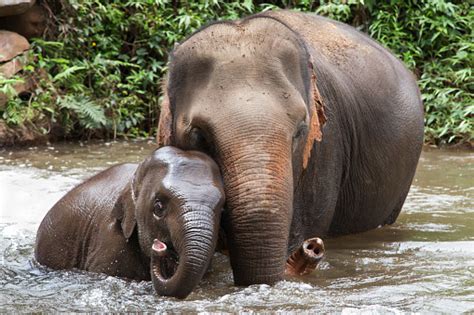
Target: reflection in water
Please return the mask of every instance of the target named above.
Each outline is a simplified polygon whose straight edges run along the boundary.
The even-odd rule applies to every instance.
[[[309,276],[279,283],[273,286],[255,285],[244,288],[233,286],[232,275],[227,257],[215,254],[212,268],[195,291],[184,301],[156,296],[150,282],[132,282],[99,274],[77,271],[52,271],[38,265],[32,260],[36,229],[48,209],[66,192],[82,180],[111,165],[122,162],[138,162],[154,148],[153,142],[130,142],[108,143],[101,142],[93,144],[65,144],[11,151],[7,150],[0,151],[0,312],[63,311],[125,311],[154,310],[178,312],[226,312],[276,310],[291,311],[359,313],[363,311],[374,313],[397,313],[409,311],[456,313],[474,312],[474,155],[468,152],[424,151],[413,186],[398,222],[393,225],[361,234],[326,240],[327,257],[318,270]]]

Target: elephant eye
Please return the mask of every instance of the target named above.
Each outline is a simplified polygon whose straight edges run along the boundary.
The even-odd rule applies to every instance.
[[[201,151],[211,155],[211,149],[210,145],[205,136],[203,131],[199,128],[195,127],[190,131],[189,136],[189,143],[192,149]]]
[[[164,208],[162,203],[159,199],[155,199],[153,207],[153,215],[158,219],[162,217],[164,213]]]
[[[189,136],[189,141],[191,145],[192,146],[198,148],[205,144],[206,140],[201,129],[199,128],[193,128],[190,133]]]
[[[300,137],[306,133],[308,129],[308,128],[307,124],[303,122],[304,123],[299,124],[299,125],[296,132],[294,136],[295,139]]]

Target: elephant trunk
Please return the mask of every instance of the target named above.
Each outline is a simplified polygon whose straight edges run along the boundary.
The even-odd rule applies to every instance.
[[[160,295],[171,296],[182,299],[186,298],[201,280],[209,265],[215,249],[218,232],[220,216],[210,209],[196,210],[196,207],[204,208],[198,205],[192,209],[183,213],[177,221],[176,228],[177,231],[171,231],[173,242],[178,257],[172,257],[165,244],[155,239],[152,249],[151,266],[151,275],[155,291]],[[175,272],[165,270],[171,263],[175,268]]]
[[[292,204],[293,196],[291,159],[287,144],[280,141],[262,136],[261,142],[255,143],[251,147],[241,145],[228,149],[233,155],[233,159],[223,158],[222,169],[226,190],[227,209],[224,213],[223,223],[227,238],[235,285],[246,285],[262,283],[271,284],[282,279],[284,273],[286,261],[290,223],[292,218]]]

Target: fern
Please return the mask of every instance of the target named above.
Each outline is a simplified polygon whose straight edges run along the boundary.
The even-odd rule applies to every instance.
[[[67,79],[72,76],[75,72],[80,71],[86,69],[86,67],[80,66],[73,66],[67,68],[63,71],[59,73],[53,78],[53,82],[59,81],[59,80],[63,79]]]
[[[86,129],[98,129],[104,126],[107,121],[104,110],[96,103],[86,96],[80,95],[68,95],[58,100],[58,104],[60,108],[72,110],[77,116],[80,124]]]
[[[63,127],[65,135],[83,136],[85,130],[92,131],[96,128],[107,132],[94,135],[135,136],[152,134],[157,124],[161,91],[159,83],[166,73],[169,48],[209,21],[225,19],[234,19],[253,13],[280,8],[319,13],[351,24],[368,33],[399,56],[417,75],[425,107],[425,142],[437,144],[463,142],[471,143],[474,136],[473,93],[474,12],[471,1],[433,0],[406,1],[346,0],[305,0],[239,1],[217,0],[195,1],[145,0],[106,1],[91,0],[42,0],[44,4],[50,3],[52,8],[57,8],[52,27],[48,27],[47,38],[57,41],[32,40],[30,63],[23,72],[40,84],[29,98],[18,96],[14,88],[16,82],[0,78],[0,92],[11,98],[7,106],[0,106],[0,118],[15,126],[28,121],[33,125],[40,124],[49,130],[54,123]]]

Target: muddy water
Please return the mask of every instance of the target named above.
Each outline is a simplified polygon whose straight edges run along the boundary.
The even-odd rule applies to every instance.
[[[0,150],[0,312],[65,311],[136,311],[140,310],[182,312],[290,311],[353,313],[441,312],[446,313],[474,312],[474,154],[467,152],[451,152],[432,150],[423,152],[415,181],[403,211],[396,224],[359,235],[326,240],[327,257],[316,272],[306,278],[280,282],[274,286],[256,285],[245,288],[234,287],[227,257],[216,254],[211,271],[203,280],[198,288],[184,301],[156,296],[149,282],[131,282],[103,275],[77,271],[60,272],[48,270],[36,264],[32,259],[36,229],[48,209],[67,191],[83,179],[115,163],[127,161],[138,161],[153,148],[153,143],[100,143],[92,144],[66,144],[18,150]]]

